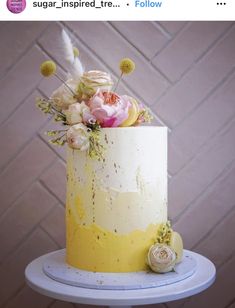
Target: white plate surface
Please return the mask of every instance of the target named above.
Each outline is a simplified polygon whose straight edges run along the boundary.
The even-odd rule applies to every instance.
[[[177,264],[174,272],[171,272],[163,274],[158,274],[151,272],[144,272],[146,271],[127,273],[106,273],[85,271],[69,266],[65,261],[65,248],[48,255],[43,264],[43,272],[49,277],[59,282],[73,286],[74,286],[92,289],[121,290],[129,290],[149,288],[157,287],[172,284],[183,280],[191,276],[196,270],[197,264],[193,256],[184,251],[184,255],[181,263]]]

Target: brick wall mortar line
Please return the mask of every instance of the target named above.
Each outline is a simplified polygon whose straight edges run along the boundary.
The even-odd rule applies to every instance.
[[[50,99],[49,98],[45,92],[38,87],[41,85],[37,85],[39,86],[35,89],[40,93],[40,95],[46,99]],[[51,120],[53,116],[51,116],[50,120]]]
[[[175,40],[176,40],[181,33],[187,28],[191,25],[192,22],[188,22],[174,35],[176,36],[173,36],[171,40],[169,40],[167,44],[160,49],[159,50],[151,59],[151,62],[154,61],[154,60],[160,53],[164,51],[165,48]]]
[[[36,88],[37,87],[33,87],[30,91],[19,103],[13,110],[14,111],[10,112],[10,114],[0,122],[0,129],[2,125],[4,125],[7,120],[14,114],[18,111],[18,110],[28,98],[32,95]]]
[[[192,201],[187,204],[187,208],[186,206],[173,220],[173,224],[177,223],[182,215],[184,215],[187,211],[191,210],[191,209],[198,200],[199,198],[203,198],[207,196],[207,192],[209,188],[215,185],[224,175],[231,167],[234,163],[235,162],[235,158],[234,160],[225,166],[221,172],[207,185],[205,187]]]
[[[3,305],[5,306],[1,306],[1,308],[5,308],[19,293],[26,287],[27,287],[29,286],[25,283],[24,283],[21,288],[18,289],[18,293],[17,291],[16,294],[14,294],[11,298],[10,297],[8,301],[7,299],[7,302]],[[27,308],[29,307],[24,307]]]
[[[10,298],[9,298],[4,302],[3,303],[0,308],[4,308],[9,304],[11,300],[15,298],[23,289],[25,287],[25,283],[24,283],[18,288],[17,289],[14,293],[13,291],[13,293]]]
[[[65,162],[65,159],[58,154],[55,149],[55,146],[54,146],[44,139],[43,138],[39,133],[37,133],[37,137],[46,145],[50,148],[50,150],[57,156],[57,160],[59,158],[63,161]]]
[[[208,140],[205,140],[198,148],[197,146],[197,151],[193,154],[191,158],[186,161],[177,172],[172,174],[172,176],[176,176],[191,162],[199,155],[203,152],[204,148],[207,146],[208,142]],[[218,135],[221,136],[226,132],[226,127],[230,128],[230,123],[234,122],[235,114],[234,112],[228,119],[226,124],[223,126],[219,128],[209,137],[210,141],[210,143],[217,138]],[[229,78],[231,75],[227,77]]]
[[[159,23],[160,22],[154,21],[149,21],[157,30],[161,32],[161,34],[163,34],[168,41],[173,39],[174,35],[172,35],[169,31],[165,29],[166,28]]]
[[[186,121],[188,117],[194,113],[197,110],[213,95],[231,78],[234,75],[235,71],[235,65],[222,80],[216,84],[213,88],[198,104],[189,112],[188,112],[186,116],[181,119],[181,121],[176,124],[173,128],[174,129],[176,128]]]
[[[219,217],[221,218],[220,221],[211,226],[211,228],[208,232],[207,231],[204,235],[197,243],[192,246],[192,250],[196,249],[203,241],[210,237],[211,234],[215,231],[222,225],[224,220],[231,215],[231,213],[235,212],[235,203],[232,208],[226,212],[223,216]]]
[[[172,125],[171,127],[170,123],[166,122],[168,121],[162,118],[162,117],[158,115],[156,111],[152,111],[152,112],[158,120],[159,122],[164,124],[164,127],[165,125],[168,129],[170,133],[172,130]],[[154,106],[154,104],[152,104],[149,108],[151,109],[152,106]]]
[[[175,177],[176,176],[196,158],[198,157],[207,145],[208,143],[208,141],[205,141],[204,143],[197,148],[197,152],[189,159],[188,159],[186,163],[184,163],[182,167],[175,173],[171,174],[171,177]],[[221,137],[222,132],[225,133],[224,130],[225,126],[223,126],[215,131],[209,138],[211,143],[211,140],[215,140],[219,134]],[[233,113],[228,119],[228,123],[234,122],[233,121],[235,117],[235,113]],[[227,128],[227,125],[226,126]]]
[[[142,58],[142,59],[152,70],[157,72],[164,80],[165,82],[166,80],[168,84],[172,84],[172,83],[166,75],[156,67],[154,67],[148,58],[134,45],[117,29],[116,28],[113,24],[111,24],[108,22],[104,21],[103,23],[113,32],[117,34],[122,40],[130,46],[130,50],[131,49],[138,52],[140,57],[138,58]]]
[[[173,86],[180,82],[185,75],[186,75],[201,61],[211,52],[213,51],[214,47],[216,47],[224,38],[231,29],[232,28],[234,27],[234,23],[227,28],[223,31],[221,35],[214,40],[201,55],[196,58],[186,70],[173,82],[171,80],[171,83]],[[152,65],[156,67],[156,65],[154,64]],[[159,97],[158,101],[160,99]],[[159,51],[158,54],[160,53]],[[169,43],[170,45],[170,42]]]
[[[235,168],[235,160],[234,160],[225,168],[224,172],[221,173],[218,178],[219,181],[224,179],[228,176],[229,176],[231,169]],[[208,191],[210,187],[210,191],[209,192],[205,192],[205,194],[200,194],[196,200],[191,202],[192,203],[192,207],[197,206],[193,204],[199,202],[203,201],[204,198],[207,197],[208,193],[211,193],[213,188],[217,185],[217,180],[216,182],[211,184],[207,191]],[[181,216],[176,219],[178,220],[174,220],[174,223],[178,222],[178,221],[184,214],[188,212],[188,211],[187,207],[182,214],[179,215]]]
[[[38,223],[34,225],[24,237],[8,252],[3,258],[0,262],[0,265],[1,267],[4,263],[14,251],[20,249],[20,247],[25,243],[23,242],[27,241],[31,234],[35,232],[42,222],[57,206],[57,199],[55,203],[52,207],[38,222]],[[40,182],[38,180],[38,183],[42,186]]]
[[[61,245],[55,240],[57,239],[54,239],[46,229],[41,225],[39,225],[38,228],[42,230],[44,232],[45,232],[48,237],[52,240],[55,245],[56,243],[56,246],[60,249],[64,248],[66,247],[61,247]],[[65,230],[64,231],[65,233]]]
[[[21,53],[19,57],[17,57],[17,58],[13,63],[7,70],[2,77],[0,74],[0,84],[3,78],[4,79],[9,74],[20,61],[22,57],[24,57],[31,49],[32,51],[32,48],[36,45],[36,41],[41,37],[42,37],[45,32],[46,32],[47,28],[46,26],[42,31],[24,51],[24,52]]]
[[[137,47],[118,29],[113,23],[112,21],[109,21],[105,22],[109,27],[110,28],[116,32],[117,32],[119,36],[123,39],[134,49],[148,62],[150,62],[150,59]]]
[[[23,284],[18,288],[16,292],[13,293],[16,295],[11,295],[2,305],[2,308],[3,308],[3,306],[7,304],[8,302],[12,297],[13,296],[17,295],[17,294],[20,290],[21,288],[22,290],[22,285],[24,288],[24,281]],[[27,240],[33,237],[34,234],[37,229],[36,229],[31,233],[30,233],[27,239]],[[21,247],[21,246],[19,247],[13,252],[17,253],[17,252]],[[45,231],[43,230],[39,227],[38,229],[39,229],[43,232]],[[0,266],[4,265],[2,263],[1,262]]]
[[[201,57],[200,61],[194,62],[182,73],[176,81],[171,84],[172,87],[176,86],[177,84],[181,82],[181,81],[190,71],[194,69],[197,64],[202,60],[202,58]],[[157,106],[157,105],[162,98],[166,95],[169,89],[170,88],[166,88],[161,95],[153,104],[153,105]],[[227,34],[227,32],[231,31],[231,27],[232,29],[234,26],[233,24],[229,29],[228,31],[228,28],[226,33],[225,32],[222,38],[221,36],[219,41],[221,41]],[[207,56],[209,52],[209,51],[204,55],[203,60],[205,57],[206,56]],[[216,44],[217,47],[218,43],[218,41]]]
[[[235,71],[235,66],[234,66],[221,81],[218,82],[202,100],[200,100],[198,104],[181,119],[173,128],[174,129],[181,125],[187,118],[188,117],[192,114],[203,105],[203,103],[209,99],[225,82],[232,76]]]
[[[163,126],[167,127],[169,132],[171,132],[171,128],[166,124],[167,123],[163,121],[159,115],[151,110],[151,107],[148,107],[147,105],[145,106],[149,108],[151,113],[154,118],[154,121],[152,122],[156,121],[158,122]]]
[[[25,190],[18,195],[16,197],[8,206],[8,207],[1,213],[0,218],[1,221],[1,217],[5,214],[4,213],[9,210],[9,208],[13,206],[13,205],[17,200],[19,198],[22,196],[23,196],[23,194],[31,188],[34,183],[38,181],[38,180],[45,171],[48,170],[48,166],[47,166],[40,172],[39,172],[38,176],[31,182]],[[55,159],[56,160],[59,158],[57,157],[51,162],[53,163]]]
[[[45,184],[42,179],[39,179],[39,182],[45,190],[53,196],[57,201],[58,202],[62,204],[62,202],[58,197],[50,188],[50,187]],[[51,167],[47,170],[51,169],[52,165]],[[56,163],[55,161],[53,165]],[[66,202],[65,200],[64,202]]]
[[[24,143],[13,157],[7,161],[3,168],[0,171],[0,177],[1,175],[8,167],[12,162],[12,160],[13,162],[22,151],[23,153],[24,148],[32,142],[35,137],[36,134],[34,134],[27,140],[28,141]],[[50,120],[47,121],[47,122],[40,126],[40,129],[44,127]]]
[[[51,308],[56,302],[56,300],[54,298],[51,303],[50,302],[46,308]]]
[[[222,272],[225,265],[229,262],[234,259],[234,254],[233,252],[226,258],[225,259],[221,264],[216,267],[217,273],[217,275]]]
[[[234,299],[229,302],[228,305],[227,305],[223,308],[228,308],[232,307],[233,304],[235,304],[235,296]]]
[[[47,27],[45,27],[35,39],[34,37],[34,39],[30,45],[25,49],[24,50],[17,58],[7,69],[3,74],[2,77],[0,74],[0,83],[1,81],[1,80],[5,78],[8,74],[9,73],[13,70],[16,64],[18,64],[18,63],[22,57],[28,53],[28,51],[32,49],[35,45],[37,40],[41,38],[46,31],[47,29]]]
[[[9,211],[10,212],[12,207],[15,206],[15,205],[22,196],[30,191],[33,185],[36,183],[41,184],[39,185],[43,187],[43,189],[45,189],[39,181],[38,179],[34,181],[33,180],[32,184],[31,184],[24,190],[22,194],[13,201],[5,211],[1,214],[0,219],[0,223],[4,220],[6,215],[7,215]],[[48,192],[50,193],[49,190]]]
[[[1,175],[8,167],[8,165],[10,165],[12,161],[14,161],[21,152],[23,152],[24,148],[31,143],[34,139],[36,134],[34,134],[29,138],[28,139],[26,142],[22,143],[15,155],[14,155],[9,159],[6,161],[5,165],[1,168],[0,173],[0,177]],[[51,119],[47,119],[49,120],[45,122],[41,125],[40,124],[39,130],[41,130],[45,125],[51,121]]]
[[[231,22],[233,23],[223,31],[208,47],[195,61],[195,63],[199,63],[199,62],[203,61],[204,58],[212,52],[213,52],[214,48],[229,34],[235,26],[235,22]]]

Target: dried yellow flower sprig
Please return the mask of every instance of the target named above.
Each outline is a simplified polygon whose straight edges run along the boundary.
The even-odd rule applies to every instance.
[[[131,74],[135,69],[135,64],[131,59],[127,58],[124,58],[120,61],[119,66],[119,67],[121,71],[122,75],[125,74]]]
[[[49,77],[55,74],[57,69],[57,67],[55,63],[56,62],[54,62],[50,60],[46,61],[45,61],[41,64],[40,69],[41,74],[45,77]]]
[[[47,78],[48,77],[54,76],[61,81],[74,96],[76,96],[76,94],[62,78],[56,73],[57,69],[56,63],[55,62],[51,60],[47,60],[42,63],[40,67],[40,71],[43,76]],[[79,53],[77,49],[78,55]]]
[[[115,88],[114,91],[116,91],[121,80],[124,74],[131,74],[135,69],[135,65],[134,61],[130,60],[132,59],[126,58],[124,58],[120,61],[119,66],[121,73],[119,77]]]
[[[172,230],[170,221],[165,222],[167,223],[162,223],[159,228],[158,231],[157,237],[155,242],[159,244],[165,244],[169,245],[170,243],[171,237],[173,230]]]
[[[57,136],[56,138],[49,140],[49,143],[54,144],[52,145],[63,146],[67,141],[66,134],[68,129],[64,129],[66,130],[55,130],[47,131],[45,134],[50,137],[54,137]]]
[[[42,98],[36,98],[36,105],[43,113],[53,115],[55,121],[58,122],[62,121],[64,125],[67,125],[66,118],[65,114],[58,110],[53,106],[53,102],[51,100]]]

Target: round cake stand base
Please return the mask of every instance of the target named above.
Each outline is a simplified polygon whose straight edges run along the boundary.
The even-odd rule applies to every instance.
[[[27,267],[25,271],[26,280],[29,286],[41,294],[57,299],[75,303],[95,305],[105,305],[110,307],[140,305],[164,303],[194,295],[206,289],[214,282],[216,273],[215,267],[211,261],[199,254],[185,250],[185,253],[190,255],[195,260],[197,265],[194,274],[187,278],[177,282],[162,286],[146,288],[142,289],[122,290],[95,289],[73,286],[56,281],[45,274],[43,270],[43,265],[50,254],[42,256],[31,262]]]
[[[174,271],[163,274],[159,274],[149,271],[143,271],[127,273],[110,273],[94,272],[82,270],[69,266],[65,261],[65,249],[50,253],[45,260],[43,266],[43,270],[46,275],[55,280],[62,283],[74,286],[93,289],[120,290],[142,289],[147,288],[158,287],[178,282],[191,276],[196,270],[196,260],[191,254],[185,251],[181,262],[175,266]]]

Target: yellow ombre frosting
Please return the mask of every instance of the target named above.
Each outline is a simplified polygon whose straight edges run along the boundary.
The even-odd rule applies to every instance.
[[[119,235],[101,228],[95,224],[90,225],[89,227],[77,225],[74,219],[67,212],[67,223],[69,224],[67,232],[67,262],[73,266],[84,270],[104,272],[127,272],[145,270],[147,269],[146,258],[149,248],[153,244],[156,237],[157,225],[150,225],[145,231],[137,230],[125,235]]]
[[[67,194],[66,217],[66,259],[68,264],[83,270],[105,272],[128,272],[146,270],[146,257],[149,247],[155,243],[159,224],[167,222],[167,129],[162,127],[134,127],[132,128],[106,128],[101,130],[101,141],[105,148],[103,161],[89,158],[85,152],[68,148],[67,163]]]

